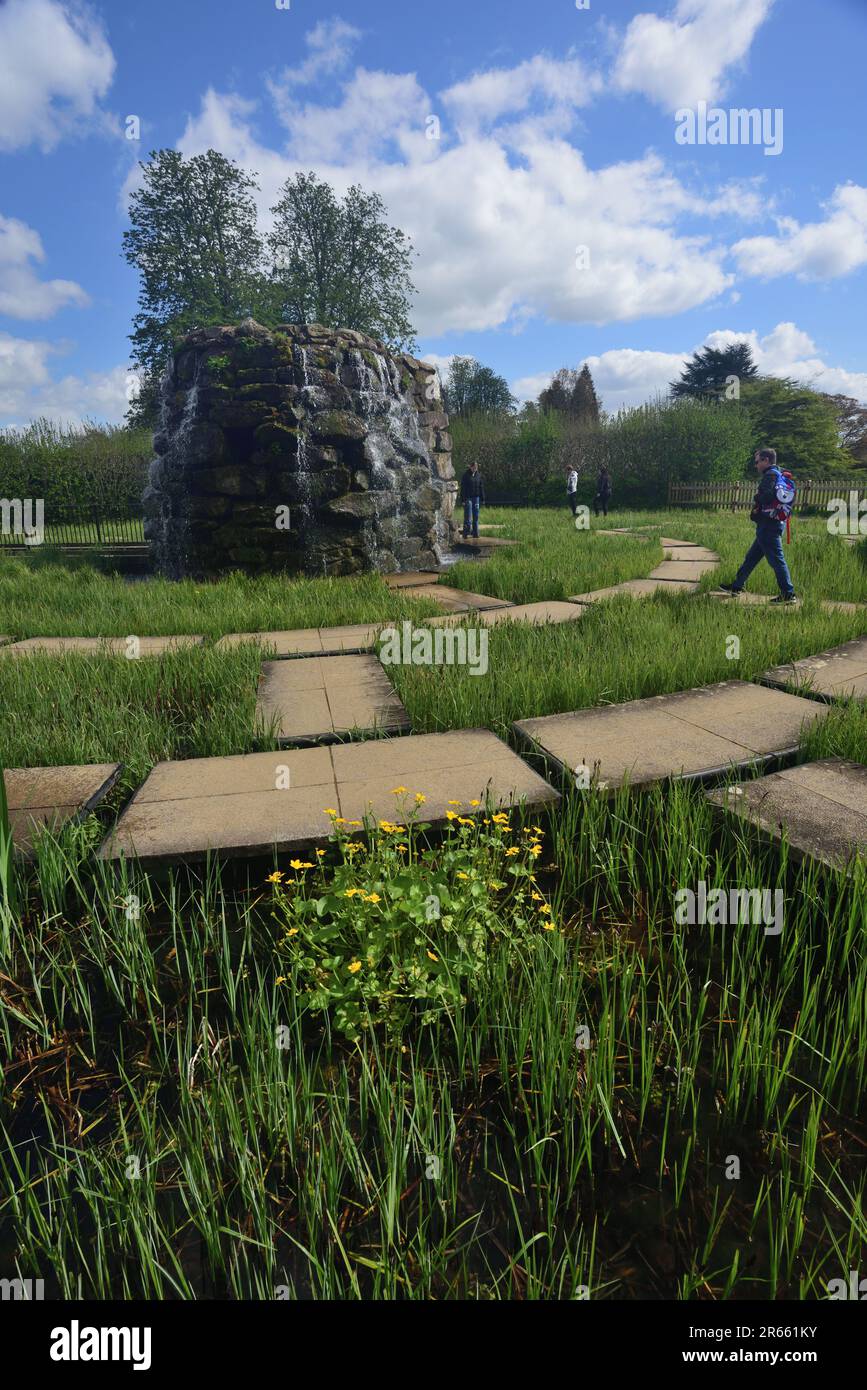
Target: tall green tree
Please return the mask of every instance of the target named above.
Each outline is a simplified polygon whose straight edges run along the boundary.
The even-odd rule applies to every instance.
[[[600,408],[589,366],[585,363],[581,370],[562,367],[554,376],[549,386],[540,393],[538,404],[542,411],[555,411],[568,416],[578,424],[589,426],[599,424]]]
[[[742,341],[732,343],[722,349],[708,347],[697,351],[685,366],[678,381],[670,384],[672,398],[693,397],[703,399],[715,398],[725,399],[728,379],[735,377],[741,387],[758,376],[758,370],[748,343]]]
[[[841,444],[851,457],[855,467],[867,467],[867,407],[860,400],[842,395],[824,395],[834,412]]]
[[[133,362],[142,377],[142,390],[127,416],[131,424],[153,424],[158,380],[171,354],[176,338],[194,326],[234,321],[261,305],[263,291],[262,268],[263,246],[256,225],[255,180],[216,150],[188,158],[173,149],[151,152],[148,163],[142,163],[142,185],[131,194],[129,210],[130,227],[123,235],[123,257],[140,272],[139,306],[130,336]]]
[[[271,263],[270,282],[274,317],[300,323],[318,322],[329,328],[347,327],[380,339],[395,350],[414,347],[414,330],[410,321],[411,297],[416,293],[410,274],[414,250],[406,233],[388,224],[382,199],[354,184],[340,201],[330,186],[312,173],[299,173],[286,181],[273,211],[273,229],[268,239]]]
[[[450,415],[512,413],[516,403],[504,378],[472,357],[455,357],[451,363],[444,387],[444,405]]]
[[[781,465],[795,472],[820,476],[830,470],[848,466],[852,461],[841,443],[835,410],[828,397],[788,378],[760,377],[748,383],[740,395],[752,421],[757,447],[764,445],[776,448]]]

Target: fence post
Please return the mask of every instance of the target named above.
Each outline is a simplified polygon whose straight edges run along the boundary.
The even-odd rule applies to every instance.
[[[101,545],[103,540],[101,530],[101,526],[99,513],[97,507],[93,505],[92,510],[92,514],[96,529],[97,543]]]

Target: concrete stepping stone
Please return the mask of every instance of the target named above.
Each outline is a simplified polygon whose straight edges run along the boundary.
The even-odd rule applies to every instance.
[[[477,537],[459,538],[453,543],[453,551],[488,551],[504,547],[511,547],[520,544],[518,540],[486,535],[481,535]]]
[[[512,606],[508,601],[443,585],[403,589],[404,596],[429,598],[450,611],[464,611],[468,609],[482,610]]]
[[[468,804],[474,799],[503,807],[522,800],[531,807],[558,803],[559,794],[498,738],[487,730],[472,730],[325,747],[158,764],[125,809],[100,849],[101,860],[136,855],[145,864],[167,864],[205,857],[209,851],[232,857],[287,852],[326,842],[331,830],[330,807],[347,820],[362,820],[365,814],[402,824],[410,813],[432,825],[444,824],[448,812],[479,813]],[[415,802],[416,792],[427,798],[421,805]]]
[[[373,655],[346,655],[264,663],[260,677],[257,705],[257,722],[267,727],[274,721],[279,743],[307,742],[333,738],[353,732],[406,732],[409,728],[409,718],[379,661]]]
[[[649,579],[634,579],[586,593],[570,597],[569,602],[584,604],[602,601],[624,594],[637,598],[646,597],[660,592],[681,593],[691,593],[699,588],[697,580],[690,582],[647,578]]]
[[[380,622],[369,624],[360,624],[335,627],[228,634],[218,640],[217,648],[232,648],[247,642],[253,642],[271,650],[279,657],[296,656],[338,655],[344,652],[361,652],[371,650],[375,645],[379,631],[388,624]]]
[[[383,576],[386,584],[391,588],[419,587],[425,585],[436,584],[440,574],[444,572],[441,568],[437,570],[394,573]]]
[[[578,620],[583,614],[586,605],[571,601],[559,601],[549,600],[507,607],[464,615],[455,614],[424,620],[426,625],[456,625],[467,620],[486,626],[491,626],[506,622],[522,622],[537,625],[554,624]]]
[[[867,766],[846,760],[830,758],[799,765],[758,779],[708,793],[708,799],[727,813],[751,822],[778,843],[784,830],[795,858],[812,858],[834,867],[845,867],[856,853],[867,853]]]
[[[517,722],[514,727],[519,738],[554,763],[570,780],[578,766],[587,768],[602,787],[614,791],[626,778],[634,788],[669,778],[702,778],[723,773],[726,769],[795,754],[802,728],[829,712],[814,702],[747,682],[733,681],[662,696]]]
[[[675,562],[706,562],[713,565],[719,565],[719,556],[714,552],[704,547],[696,545],[688,545],[678,544],[664,546],[665,560]]]
[[[717,560],[665,560],[652,571],[649,578],[654,579],[665,579],[680,582],[698,581],[706,574],[717,568]]]
[[[121,767],[119,763],[107,764],[25,768],[6,768],[4,778],[14,847],[26,855],[31,852],[36,834],[44,827],[56,828],[67,821],[86,815],[103,799],[117,780]]]
[[[107,638],[75,637],[32,637],[0,648],[0,653],[18,656],[37,654],[62,655],[71,654],[127,656],[132,650],[129,644],[132,639],[123,637]],[[160,656],[166,653],[202,645],[204,638],[200,635],[177,635],[179,636],[136,637],[138,657]]]
[[[867,636],[805,658],[773,668],[765,673],[762,679],[775,686],[794,687],[803,692],[831,699],[848,697],[867,698]]]

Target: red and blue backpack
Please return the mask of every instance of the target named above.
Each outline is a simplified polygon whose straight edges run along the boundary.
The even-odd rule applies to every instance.
[[[785,523],[786,529],[787,543],[791,542],[791,519],[796,493],[796,484],[792,474],[788,471],[776,467],[768,472],[776,473],[774,500],[768,505],[762,506],[762,512],[774,520]]]

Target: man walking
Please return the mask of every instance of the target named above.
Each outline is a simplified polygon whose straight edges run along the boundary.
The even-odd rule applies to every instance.
[[[780,595],[770,601],[775,604],[796,602],[796,595],[783,551],[781,539],[785,525],[791,514],[795,490],[790,474],[785,474],[778,468],[776,451],[771,448],[761,448],[753,457],[760,479],[750,515],[756,526],[756,536],[733,582],[719,585],[721,589],[735,595],[741,593],[749,576],[763,558],[767,560],[774,572],[780,591]]]
[[[577,505],[578,474],[573,466],[569,466],[567,470],[566,484],[567,500],[570,504],[573,517],[576,515]]]
[[[606,466],[602,466],[598,475],[596,493],[594,500],[594,512],[597,517],[601,506],[604,516],[607,517],[612,490],[610,474]]]
[[[479,508],[485,501],[484,483],[478,468],[478,462],[472,461],[461,478],[461,497],[464,508],[463,536],[465,540],[471,533],[476,539],[479,535]]]

